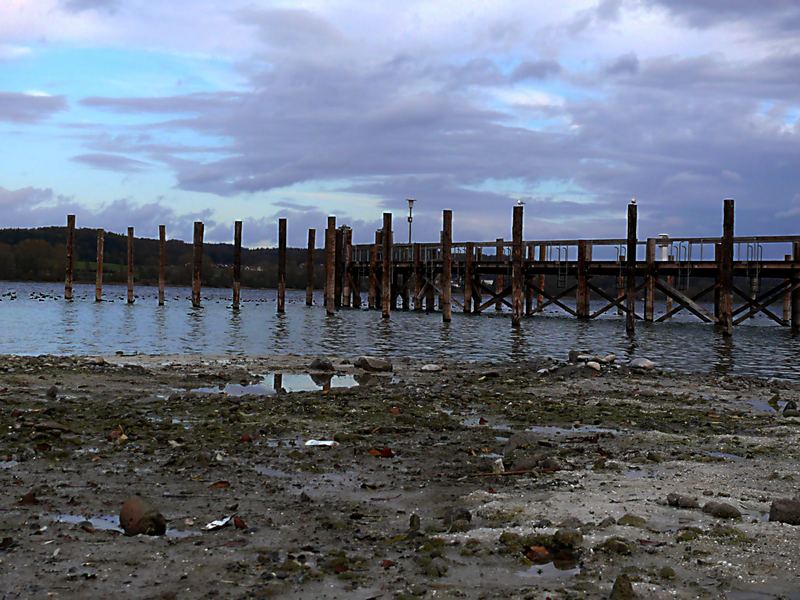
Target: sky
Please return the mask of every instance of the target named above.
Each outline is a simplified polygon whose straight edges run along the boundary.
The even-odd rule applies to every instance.
[[[1,0],[0,5],[0,227],[63,225],[67,213],[76,213],[78,225],[120,232],[132,224],[139,236],[156,237],[158,224],[166,224],[170,238],[190,239],[192,220],[204,220],[208,241],[231,241],[234,220],[243,219],[245,246],[275,245],[278,217],[288,218],[289,244],[304,246],[308,227],[324,230],[327,214],[353,227],[355,242],[369,242],[385,211],[393,212],[397,238],[405,240],[407,197],[415,197],[414,239],[438,240],[442,209],[453,209],[454,239],[478,241],[510,236],[512,206],[525,202],[525,240],[624,237],[627,202],[638,199],[640,238],[666,233],[688,236],[720,235],[723,198],[736,199],[736,234],[800,234],[800,3],[796,0],[491,0],[301,0],[290,2],[259,0]]]

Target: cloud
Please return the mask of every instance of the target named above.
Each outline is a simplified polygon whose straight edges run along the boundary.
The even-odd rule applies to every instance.
[[[115,13],[121,5],[121,0],[61,0],[61,6],[65,11],[73,13],[79,13],[91,10],[111,13]]]
[[[756,2],[748,0],[645,0],[647,4],[659,7],[692,26],[703,29],[721,25],[730,22],[742,22],[763,27],[767,26],[772,33],[781,32],[794,35],[800,31],[800,5],[794,0],[763,0]]]
[[[557,61],[551,60],[538,60],[536,61],[523,61],[515,68],[511,76],[511,80],[517,82],[519,81],[544,79],[557,74],[561,72],[561,66]]]
[[[65,96],[49,96],[38,94],[32,94],[0,91],[0,121],[6,121],[18,123],[33,123],[41,121],[67,108],[67,102]]]
[[[84,164],[96,169],[125,173],[129,173],[141,171],[153,166],[143,161],[142,161],[115,154],[92,153],[73,156],[70,160]]]

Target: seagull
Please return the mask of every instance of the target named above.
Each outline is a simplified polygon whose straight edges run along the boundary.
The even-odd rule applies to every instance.
[[[525,202],[520,198],[518,198],[516,204],[518,206],[524,206]]]

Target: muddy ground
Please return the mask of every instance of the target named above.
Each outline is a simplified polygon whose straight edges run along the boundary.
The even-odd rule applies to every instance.
[[[80,358],[0,357],[0,598],[28,598],[609,598],[614,583],[623,573],[633,585],[626,591],[621,578],[615,597],[666,598],[800,598],[800,527],[766,520],[772,500],[796,496],[800,479],[800,418],[780,414],[787,400],[800,401],[800,384],[714,375],[686,375],[603,365],[601,371],[545,361],[509,366],[443,363],[442,372],[421,372],[422,362],[395,361],[393,374],[365,375],[344,358],[333,358],[338,375],[357,374],[357,387],[272,394],[273,378],[258,386],[265,373],[280,372],[291,389],[291,374],[307,372],[309,357],[252,358],[132,357]],[[167,536],[123,536],[116,519],[123,501],[134,493],[148,498],[168,519]],[[697,508],[675,508],[665,501],[670,492],[731,504],[743,514],[740,518],[720,519]],[[208,522],[235,515],[237,523],[206,532]],[[336,447],[306,446],[308,440],[337,441]]]

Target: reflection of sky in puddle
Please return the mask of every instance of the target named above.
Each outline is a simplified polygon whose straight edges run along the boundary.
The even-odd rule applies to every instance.
[[[543,565],[535,565],[526,570],[519,573],[522,577],[528,578],[547,579],[558,579],[571,577],[576,575],[580,572],[580,568],[574,565],[576,564],[570,561],[562,565],[551,562]]]
[[[106,515],[94,517],[89,517],[81,515],[59,514],[53,516],[53,520],[57,522],[75,525],[83,523],[89,523],[94,529],[104,531],[111,531],[119,533],[124,533],[119,524],[118,516],[110,515]],[[195,531],[180,530],[168,528],[166,532],[167,537],[182,538],[199,534]]]
[[[554,434],[558,435],[563,434],[588,433],[613,433],[618,434],[622,431],[596,426],[585,425],[581,426],[568,428],[564,427],[550,426],[532,426],[525,429],[525,431],[539,433]]]
[[[229,383],[223,386],[198,388],[192,391],[203,393],[223,393],[233,396],[242,396],[247,394],[262,395],[274,395],[279,392],[284,393],[325,390],[336,388],[350,388],[361,384],[354,375],[307,374],[275,373],[267,373],[260,383],[248,385]]]

